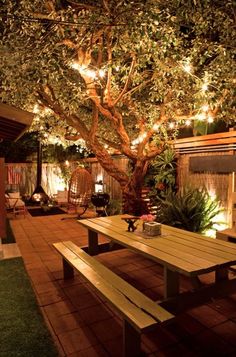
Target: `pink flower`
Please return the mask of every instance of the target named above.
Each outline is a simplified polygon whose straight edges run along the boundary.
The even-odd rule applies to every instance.
[[[143,215],[139,218],[142,220],[146,222],[150,222],[155,220],[155,216],[154,216],[151,214],[145,214],[147,215]]]

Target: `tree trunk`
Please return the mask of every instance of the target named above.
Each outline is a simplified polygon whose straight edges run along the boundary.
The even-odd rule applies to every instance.
[[[116,180],[120,185],[122,191],[123,207],[123,212],[138,216],[148,213],[148,209],[147,206],[141,197],[144,180],[148,165],[148,160],[136,160],[134,163],[133,171],[130,176],[124,171],[119,168],[114,162],[105,150],[98,145],[90,145],[91,148],[100,164],[108,174]]]
[[[138,216],[149,213],[147,205],[142,198],[142,190],[144,181],[144,177],[146,173],[147,169],[147,161],[137,161],[135,165],[134,170],[127,184],[122,188],[123,198],[123,212]]]

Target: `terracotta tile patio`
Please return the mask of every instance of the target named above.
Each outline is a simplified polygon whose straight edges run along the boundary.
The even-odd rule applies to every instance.
[[[59,215],[43,217],[31,217],[28,213],[26,218],[20,217],[11,220],[11,225],[13,229],[17,243],[36,294],[39,304],[58,347],[59,355],[72,357],[121,356],[122,336],[122,321],[110,307],[101,298],[94,294],[92,290],[78,274],[73,281],[63,282],[61,258],[52,247],[52,243],[65,240],[70,240],[80,246],[87,245],[87,231],[73,219],[60,220],[65,215]],[[142,335],[142,347],[146,356],[236,356],[236,295],[232,295],[224,299],[215,300],[184,313],[179,314],[174,322],[165,327],[159,327],[151,333]],[[153,262],[124,249],[118,251],[102,254],[97,258],[119,275],[144,292],[153,299],[157,300],[161,298],[163,286],[163,275],[162,268]],[[182,285],[185,289],[189,283],[186,278],[181,280]],[[210,274],[203,277],[206,281],[212,279]],[[94,215],[94,211],[87,214]]]

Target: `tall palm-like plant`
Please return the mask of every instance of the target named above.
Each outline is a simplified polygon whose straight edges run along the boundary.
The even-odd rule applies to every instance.
[[[211,198],[205,187],[200,189],[196,188],[186,187],[176,193],[172,192],[168,193],[164,200],[159,198],[158,199],[161,203],[161,208],[157,218],[157,220],[165,224],[190,231],[194,232],[203,233],[210,229],[214,229],[215,220],[214,219],[221,211],[218,200]]]

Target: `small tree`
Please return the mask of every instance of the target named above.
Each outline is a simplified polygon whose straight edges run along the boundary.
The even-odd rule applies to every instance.
[[[233,106],[231,94],[235,80],[232,74],[235,34],[233,4],[231,0],[222,1],[184,0],[159,1],[95,0],[64,0],[38,1],[22,0],[18,2],[4,0],[1,11],[2,22],[0,47],[1,55],[0,72],[2,101],[14,104],[28,110],[33,109],[37,100],[40,105],[41,128],[48,136],[57,126],[62,134],[68,125],[76,130],[105,170],[120,183],[125,201],[125,211],[133,211],[136,199],[140,199],[143,182],[150,160],[162,152],[165,142],[174,138],[168,129],[201,120],[212,121],[216,118],[228,120],[232,118]],[[115,149],[130,159],[134,170],[129,174],[118,167],[112,159],[110,152]]]

